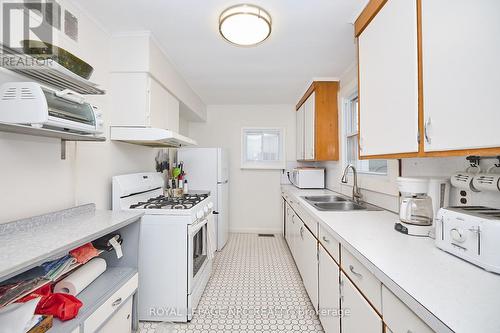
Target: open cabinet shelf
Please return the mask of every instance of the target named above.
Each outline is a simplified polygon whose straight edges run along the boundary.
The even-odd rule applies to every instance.
[[[86,135],[66,132],[43,128],[38,128],[26,125],[4,123],[0,122],[0,132],[6,132],[34,136],[48,137],[61,139],[61,159],[65,160],[66,156],[66,141],[77,141],[98,142],[102,142],[106,141],[106,137],[99,137],[91,135]]]

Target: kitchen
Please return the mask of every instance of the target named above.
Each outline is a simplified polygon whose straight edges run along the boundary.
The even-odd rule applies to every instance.
[[[500,276],[495,251],[500,204],[498,114],[491,105],[500,79],[498,34],[500,9],[495,1],[366,0],[253,2],[240,7],[238,2],[151,1],[138,5],[130,1],[65,0],[36,2],[4,1],[0,78],[1,228],[0,301],[0,332],[29,332],[34,325],[42,332],[156,332],[187,331],[294,332],[500,332],[495,310],[500,304]],[[48,61],[22,67],[19,60],[28,60],[38,44],[20,47],[23,40],[43,40],[53,46],[50,53],[75,63]],[[49,281],[37,278],[37,284],[9,299],[4,287],[41,268],[48,268]],[[94,276],[72,293],[55,286],[86,269]],[[73,306],[73,314],[54,313],[47,299]],[[41,23],[50,33],[30,30]],[[265,308],[273,315],[246,313]],[[22,17],[5,13],[24,11]]]

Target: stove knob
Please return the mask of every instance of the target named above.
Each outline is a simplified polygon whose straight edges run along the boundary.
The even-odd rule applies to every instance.
[[[212,210],[213,208],[213,203],[211,202],[209,202],[208,205],[209,210]]]
[[[205,215],[206,215],[210,212],[209,211],[208,205],[206,205],[203,207]]]
[[[458,228],[454,228],[450,230],[450,235],[451,237],[455,242],[462,243],[465,241],[465,235],[463,234],[463,230],[457,229]]]
[[[199,219],[203,218],[204,214],[205,213],[201,210],[197,212],[196,217]]]

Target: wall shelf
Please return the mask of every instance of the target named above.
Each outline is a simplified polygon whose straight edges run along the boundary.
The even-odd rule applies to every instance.
[[[4,123],[0,122],[0,132],[6,132],[26,135],[35,136],[48,137],[61,139],[61,158],[63,161],[66,157],[66,141],[77,141],[98,142],[102,142],[106,141],[106,137],[101,137],[90,135],[86,135],[60,131],[50,129],[42,128],[38,128],[26,125]]]
[[[0,43],[0,58],[3,64],[12,64],[12,66],[2,66],[5,68],[17,73],[35,80],[58,88],[62,90],[69,89],[80,94],[95,95],[100,95],[105,94],[104,90],[97,88],[98,85],[87,80],[77,75],[55,61],[51,61],[41,62],[28,55],[19,53]],[[26,65],[27,63],[32,65]]]

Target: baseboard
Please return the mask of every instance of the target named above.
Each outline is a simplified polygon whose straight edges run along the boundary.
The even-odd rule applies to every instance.
[[[240,229],[230,229],[229,233],[235,233],[254,234],[260,234],[258,233],[267,234],[282,234],[283,230],[282,229],[264,228],[244,228]]]

